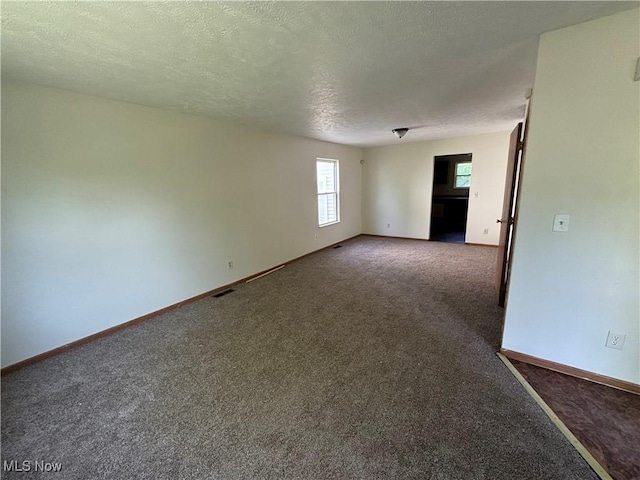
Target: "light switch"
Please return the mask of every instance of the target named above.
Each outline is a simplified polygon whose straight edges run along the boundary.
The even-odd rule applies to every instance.
[[[568,232],[569,228],[570,215],[566,214],[557,214],[554,216],[553,231],[556,232]]]

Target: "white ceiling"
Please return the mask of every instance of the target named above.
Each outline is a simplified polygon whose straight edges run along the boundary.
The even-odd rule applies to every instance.
[[[231,120],[265,129],[352,145],[369,146],[401,142],[390,133],[393,127],[421,127],[409,132],[402,142],[511,129],[523,115],[526,89],[533,84],[538,34],[638,6],[638,2],[347,2],[6,2],[2,2],[2,76],[149,106]]]

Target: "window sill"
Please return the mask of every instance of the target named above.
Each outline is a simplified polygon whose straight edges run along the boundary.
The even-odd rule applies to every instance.
[[[333,225],[340,223],[339,219],[338,221],[327,223],[317,226],[320,228],[321,228]]]

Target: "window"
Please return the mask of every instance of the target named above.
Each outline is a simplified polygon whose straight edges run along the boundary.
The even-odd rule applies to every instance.
[[[319,226],[323,226],[339,222],[339,200],[338,191],[339,187],[338,164],[338,160],[317,159],[316,165],[318,204],[318,222]]]
[[[469,188],[471,182],[472,162],[456,162],[455,177],[454,188]]]

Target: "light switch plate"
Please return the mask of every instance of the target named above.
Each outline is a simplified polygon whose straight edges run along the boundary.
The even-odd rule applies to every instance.
[[[557,232],[568,232],[569,228],[570,215],[566,214],[556,214],[554,217],[553,227],[552,231]]]

